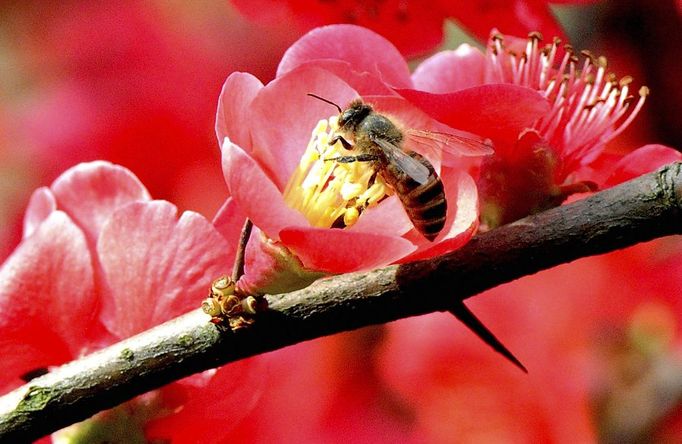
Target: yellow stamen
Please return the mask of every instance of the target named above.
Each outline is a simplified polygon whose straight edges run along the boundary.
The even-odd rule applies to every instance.
[[[343,220],[346,226],[351,226],[356,223],[358,219],[360,214],[357,208],[355,207],[351,207],[346,210],[343,217]]]
[[[331,160],[341,156],[355,156],[357,152],[346,150],[340,142],[329,146],[329,140],[338,128],[338,118],[334,116],[327,120],[321,120],[313,130],[311,138],[298,166],[291,176],[284,193],[285,200],[290,207],[299,211],[306,217],[312,226],[325,228],[336,227],[346,227],[354,225],[365,209],[376,205],[392,191],[376,172],[372,162],[359,162],[341,163]]]

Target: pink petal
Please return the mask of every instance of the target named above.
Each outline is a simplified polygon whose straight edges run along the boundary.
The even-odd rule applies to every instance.
[[[242,228],[246,219],[246,216],[238,206],[232,197],[228,197],[224,203],[213,218],[212,223],[214,227],[225,239],[229,245],[237,245],[240,237]]]
[[[361,72],[357,71],[354,66],[345,61],[328,59],[323,59],[303,63],[297,67],[297,69],[306,68],[315,68],[322,69],[331,73],[342,79],[360,95],[378,94],[391,95],[395,95],[393,89],[386,84],[382,79],[371,73],[363,71]]]
[[[413,228],[413,225],[406,213],[398,197],[394,195],[381,202],[378,206],[365,210],[355,225],[349,228],[349,231],[359,231],[371,233],[389,233],[397,236],[401,236]]]
[[[437,256],[459,248],[468,242],[478,227],[478,197],[476,184],[468,174],[455,170],[444,168],[442,178],[444,184],[446,197],[448,204],[448,212],[445,227],[433,243],[423,241],[416,252],[400,262],[407,262]]]
[[[615,166],[623,158],[623,154],[607,151],[602,151],[602,153],[592,162],[586,165],[581,165],[576,169],[572,171],[565,169],[565,173],[570,173],[575,182],[586,181],[590,181],[598,184],[602,188],[611,174]]]
[[[357,71],[370,73],[381,79],[390,86],[406,88],[411,86],[409,69],[404,59],[398,50],[387,40],[368,29],[353,25],[331,25],[314,29],[300,39],[289,48],[284,55],[277,70],[277,77],[281,77],[286,73],[307,62],[323,59],[342,60],[347,62]]]
[[[237,284],[237,289],[248,294],[280,294],[304,288],[325,274],[317,271],[307,269],[302,266],[300,260],[279,241],[273,241],[265,236],[255,225],[246,248],[244,263],[244,275],[239,278]]]
[[[300,68],[275,80],[262,89],[252,104],[253,129],[252,134],[254,147],[249,154],[261,164],[280,190],[284,188],[307,146],[313,130],[321,118],[325,119],[338,113],[334,107],[307,95],[313,93],[339,104],[342,108],[349,102],[358,96],[345,82],[329,72],[318,68]]]
[[[226,137],[243,147],[250,147],[251,141],[250,133],[251,123],[248,112],[250,104],[263,86],[257,78],[247,73],[235,72],[228,77],[224,84],[220,95],[216,119],[216,134],[221,145]]]
[[[362,98],[367,103],[372,105],[377,112],[387,115],[391,118],[402,128],[412,128],[434,130],[442,128],[442,124],[428,114],[422,109],[416,106],[408,100],[401,96],[373,95],[367,95]]]
[[[306,268],[331,273],[342,273],[372,269],[390,264],[397,261],[414,251],[415,247],[412,243],[399,237],[356,231],[351,231],[339,229],[299,228],[284,228],[280,233],[281,240],[302,262]]]
[[[209,370],[166,386],[160,389],[165,408],[174,410],[172,414],[153,419],[145,424],[145,437],[151,442],[196,443],[216,443],[245,418],[252,414],[259,400],[265,394],[263,389],[270,371],[263,356],[238,361],[217,369]],[[195,427],[201,423],[223,423],[219,430],[212,427]]]
[[[30,236],[38,227],[52,212],[56,210],[56,203],[55,198],[50,189],[46,187],[41,187],[34,192],[31,197],[24,217],[23,226],[23,237],[24,239]]]
[[[481,51],[467,44],[462,44],[455,50],[443,51],[439,52],[422,62],[416,69],[412,76],[415,89],[433,93],[447,93],[478,86],[484,83],[486,59]]]
[[[623,157],[615,166],[610,176],[605,182],[604,187],[610,187],[650,172],[664,165],[674,162],[678,162],[682,161],[682,153],[672,148],[662,145],[654,144],[650,144],[639,148]]]
[[[286,226],[309,226],[308,222],[303,215],[287,206],[281,193],[256,162],[238,146],[231,144],[223,146],[223,158],[222,162],[225,178],[232,197],[241,210],[257,226],[271,238],[276,240],[281,229]]]
[[[150,201],[130,204],[114,212],[103,227],[97,247],[104,275],[109,288],[108,295],[103,301],[103,321],[109,330],[121,338],[130,336],[199,306],[214,279],[229,272],[229,265],[233,259],[234,250],[203,216],[193,212],[184,212],[178,220],[176,207],[165,201]]]
[[[103,331],[96,319],[99,312],[99,296],[94,284],[91,256],[83,233],[62,211],[53,211],[19,246],[0,268],[0,352],[3,364],[3,371],[0,377],[0,387],[19,384],[18,378],[22,373],[39,368],[60,364],[76,357]]]
[[[492,139],[496,144],[500,143],[513,144],[521,131],[530,126],[535,120],[548,112],[550,108],[547,100],[538,92],[529,88],[510,84],[488,84],[444,94],[433,94],[420,91],[403,89],[398,92],[437,120],[451,127]]]
[[[94,244],[98,236],[102,226],[116,209],[131,202],[149,200],[150,196],[143,184],[126,168],[103,161],[96,161],[88,163],[82,163],[68,170],[54,181],[51,187],[59,207],[69,214],[78,225],[82,228],[89,240]]]

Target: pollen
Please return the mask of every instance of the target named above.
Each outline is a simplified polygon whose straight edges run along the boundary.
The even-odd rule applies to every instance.
[[[337,116],[319,121],[312,133],[311,138],[299,163],[289,180],[284,193],[285,200],[290,207],[299,211],[305,216],[312,226],[323,228],[343,228],[353,226],[365,210],[376,205],[392,192],[390,188],[377,173],[372,162],[359,161],[342,163],[333,160],[342,156],[354,156],[359,153],[344,148],[340,141],[330,146],[329,142],[338,129]]]

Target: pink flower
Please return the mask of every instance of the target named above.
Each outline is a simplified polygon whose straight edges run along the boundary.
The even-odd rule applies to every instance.
[[[341,164],[324,160],[341,155],[338,151],[327,152],[336,114],[335,107],[307,95],[313,93],[344,106],[359,97],[407,127],[432,130],[444,128],[395,93],[394,88],[413,88],[406,61],[389,42],[368,30],[353,25],[337,25],[317,29],[303,37],[286,52],[279,66],[276,80],[265,86],[249,74],[235,73],[228,78],[221,94],[216,127],[223,154],[223,169],[231,198],[222,211],[231,214],[238,212],[251,219],[262,234],[254,234],[247,255],[247,271],[242,283],[252,291],[276,292],[291,288],[262,287],[276,278],[257,276],[261,272],[271,273],[279,268],[294,269],[297,278],[309,271],[316,272],[307,282],[324,273],[339,273],[370,269],[388,264],[437,255],[459,247],[469,239],[477,227],[478,205],[475,185],[467,170],[472,161],[457,155],[441,166],[440,156],[424,152],[438,172],[444,185],[448,208],[445,227],[434,242],[429,242],[414,229],[399,200],[381,180],[374,181],[369,163]],[[468,90],[450,104],[472,114],[488,109],[488,118],[498,120],[511,107],[527,110],[527,116],[497,125],[500,132],[519,131],[546,111],[546,102],[536,91],[513,85],[488,85]],[[278,249],[275,260],[256,258],[263,245]],[[220,213],[215,221],[219,227],[225,217]]]
[[[538,0],[485,0],[463,2],[441,1],[430,2],[426,8],[423,3],[393,0],[361,2],[309,2],[298,0],[276,1],[271,0],[259,1],[233,0],[233,4],[248,17],[266,24],[291,23],[301,31],[307,31],[317,26],[335,23],[351,23],[373,30],[388,39],[406,56],[422,54],[439,46],[443,39],[443,26],[446,19],[453,18],[464,28],[482,40],[486,39],[491,28],[496,26],[504,32],[522,35],[531,31],[540,31],[549,35],[564,35],[549,7],[549,3],[588,3],[592,0],[560,0],[556,1]],[[374,50],[369,46],[366,51],[371,54]]]
[[[226,1],[217,1],[201,8],[185,3],[166,3],[162,5],[139,2],[112,4],[74,1],[66,11],[61,5],[29,3],[18,9],[10,5],[3,12],[3,28],[7,30],[7,50],[3,52],[4,63],[17,67],[2,81],[8,97],[0,103],[0,180],[4,185],[1,200],[0,262],[4,260],[21,240],[21,219],[31,190],[51,182],[65,170],[80,162],[103,159],[131,168],[154,196],[172,201],[180,208],[190,208],[203,214],[213,214],[224,200],[224,185],[220,174],[214,174],[219,155],[210,123],[215,114],[215,105],[211,99],[217,95],[227,73],[237,70],[248,70],[263,79],[273,78],[278,61],[284,51],[299,35],[284,24],[270,26],[267,31],[239,16]]]
[[[23,241],[0,268],[0,353],[3,357],[3,371],[0,377],[0,391],[5,392],[21,384],[26,375],[65,363],[107,345],[147,329],[196,307],[207,291],[207,283],[228,269],[234,254],[234,245],[222,237],[206,219],[196,213],[186,212],[179,216],[176,207],[167,201],[154,201],[139,180],[127,170],[106,162],[99,161],[79,165],[65,172],[51,186],[35,190],[26,212]],[[207,418],[214,414],[222,416],[232,403],[230,396],[215,397],[216,387],[232,388],[243,377],[234,375],[233,370],[221,369],[196,376],[171,385],[141,399],[135,408],[142,409],[148,404],[151,417],[167,425],[154,436],[169,437],[200,417]],[[197,403],[192,410],[157,418],[181,406],[188,398]],[[112,415],[105,414],[100,419],[103,428]],[[149,404],[150,396],[163,401]],[[245,369],[250,366],[247,362],[238,364]],[[136,427],[148,425],[137,421]],[[211,398],[211,403],[198,401]]]
[[[631,123],[642,107],[648,92],[646,87],[640,88],[638,100],[631,97],[630,76],[618,79],[607,71],[606,59],[584,52],[582,62],[569,46],[560,57],[558,42],[542,46],[539,34],[531,34],[527,41],[493,32],[485,53],[464,44],[456,50],[440,52],[422,63],[413,75],[415,89],[401,89],[401,94],[443,123],[489,137],[495,142],[495,154],[483,162],[478,183],[482,201],[482,219],[490,228],[562,203],[569,195],[619,183],[682,157],[676,150],[658,145],[648,145],[625,156],[603,155],[605,145],[616,137]],[[450,105],[452,99],[475,85],[514,84],[534,89],[549,101],[548,111],[521,131],[501,132],[495,130],[498,123],[483,116],[470,114]],[[510,109],[506,119],[516,119],[524,111]]]

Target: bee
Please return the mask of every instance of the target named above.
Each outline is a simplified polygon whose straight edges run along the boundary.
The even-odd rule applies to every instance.
[[[359,154],[325,159],[342,163],[359,162],[371,162],[375,170],[396,193],[415,229],[430,241],[434,241],[446,224],[447,204],[443,184],[431,163],[423,156],[415,151],[404,151],[405,142],[419,143],[419,139],[434,142],[443,148],[452,147],[456,152],[466,155],[479,155],[492,153],[490,141],[486,140],[414,129],[402,130],[388,117],[375,111],[372,106],[359,99],[354,100],[344,110],[333,102],[313,94],[307,94],[334,106],[339,110],[338,129],[329,142],[330,146],[340,141],[346,150],[354,150]]]

